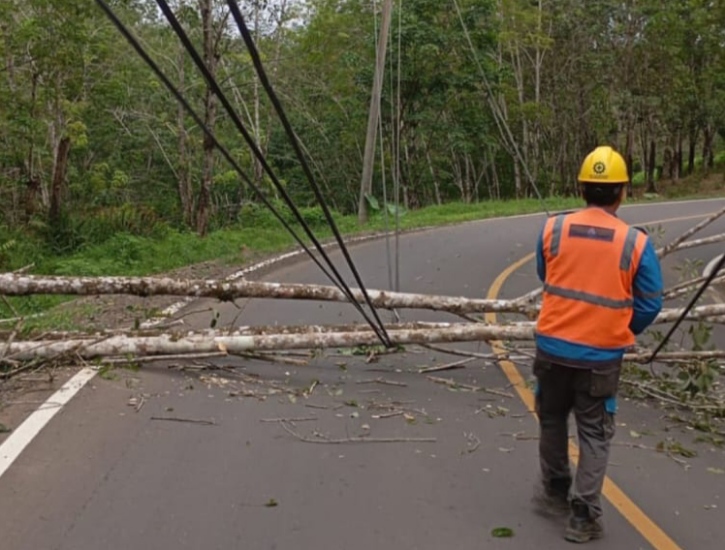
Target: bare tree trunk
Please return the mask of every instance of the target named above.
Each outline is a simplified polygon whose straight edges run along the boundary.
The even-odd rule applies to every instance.
[[[704,126],[703,147],[703,166],[707,172],[714,167],[714,157],[713,144],[715,133],[712,124],[709,123]]]
[[[490,159],[490,166],[492,182],[493,189],[491,198],[498,199],[502,198],[501,197],[500,181],[497,168],[496,163],[495,153],[493,152],[491,147],[489,147],[488,152]]]
[[[657,190],[655,182],[656,151],[656,142],[652,137],[649,144],[649,152],[647,160],[647,182],[646,193],[657,193]]]
[[[252,78],[253,90],[253,97],[254,137],[257,146],[264,155],[266,152],[262,147],[261,108],[261,96],[260,92],[261,84],[259,79],[256,75]],[[261,185],[263,177],[264,169],[261,160],[255,156],[253,158],[253,178],[256,185]],[[253,2],[254,7],[255,41],[259,42],[260,28],[260,15],[261,7],[259,2]]]
[[[634,175],[633,170],[633,159],[634,137],[633,135],[634,131],[632,126],[629,121],[629,117],[628,117],[625,148],[625,160],[630,180],[628,184],[628,197],[633,197],[633,185],[632,180]]]
[[[35,172],[35,149],[33,136],[31,132],[28,136],[28,150],[25,170],[26,172],[26,191],[24,201],[25,219],[26,223],[30,221],[36,211],[38,196],[41,191],[41,184]],[[35,120],[36,111],[38,76],[37,72],[33,72],[31,79],[31,95],[30,115],[31,120]]]
[[[55,225],[59,223],[61,216],[63,193],[71,144],[70,138],[65,136],[59,141],[56,152],[53,176],[51,186],[50,202],[48,216],[50,225]]]
[[[699,128],[693,127],[690,132],[689,139],[689,145],[688,164],[687,171],[688,175],[693,174],[695,167],[695,159],[697,140],[699,133]]]
[[[431,176],[433,181],[435,201],[437,205],[442,205],[442,200],[440,192],[440,187],[439,182],[436,171],[433,165],[429,150],[426,148],[426,158]]]
[[[358,207],[358,223],[363,224],[368,221],[367,197],[372,191],[372,177],[374,165],[376,140],[380,105],[380,99],[385,66],[385,61],[388,38],[392,9],[392,0],[386,0],[383,8],[381,29],[379,34],[374,79],[369,114],[365,147],[363,162],[363,166]]]
[[[178,149],[179,156],[177,174],[177,178],[179,197],[184,223],[189,227],[193,227],[193,217],[194,213],[193,200],[193,193],[191,179],[188,146],[188,135],[185,124],[185,108],[179,103],[177,113]],[[179,76],[179,87],[182,91],[185,86],[185,61],[186,53],[184,48],[180,47],[178,56]]]
[[[202,177],[197,204],[196,229],[199,235],[204,236],[208,231],[211,202],[211,188],[213,183],[214,163],[214,144],[211,138],[205,134],[203,144],[203,154]],[[218,58],[216,50],[216,44],[213,20],[213,0],[199,0],[202,20],[203,34],[203,48],[204,60],[212,76],[215,76]],[[211,88],[207,85],[204,97],[204,123],[213,132],[216,121],[217,100]]]

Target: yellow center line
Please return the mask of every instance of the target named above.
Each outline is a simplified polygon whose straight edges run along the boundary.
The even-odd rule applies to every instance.
[[[605,497],[640,534],[657,550],[683,550],[652,520],[607,476],[605,479],[602,492]],[[522,400],[531,413],[536,417],[535,408],[535,400],[533,392],[528,388],[525,380],[513,362],[504,359],[499,362],[503,372]],[[507,279],[516,271],[535,257],[535,253],[531,253],[517,261],[501,272],[491,285],[487,294],[487,299],[496,299]],[[704,214],[671,218],[646,222],[649,225],[704,218],[711,214]],[[495,341],[491,343],[494,354],[504,357],[507,353],[501,341]],[[575,466],[578,462],[578,448],[575,443],[569,442],[569,452]],[[495,323],[497,318],[496,313],[486,313],[485,320],[490,323]]]

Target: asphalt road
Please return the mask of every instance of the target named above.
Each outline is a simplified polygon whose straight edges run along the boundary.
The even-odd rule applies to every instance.
[[[536,422],[499,367],[479,360],[436,376],[512,394],[465,391],[438,384],[417,372],[420,367],[453,361],[456,357],[420,349],[381,357],[374,362],[341,353],[315,360],[308,366],[272,364],[255,360],[217,362],[238,367],[233,373],[180,371],[161,364],[138,372],[118,371],[109,379],[95,377],[50,423],[0,479],[0,546],[1,550],[172,549],[366,549],[561,549],[563,524],[537,517],[529,505],[537,471]],[[609,475],[636,507],[606,505],[607,538],[588,547],[627,549],[654,548],[721,549],[725,538],[722,510],[725,505],[725,452],[711,443],[695,441],[700,434],[675,426],[656,405],[623,401]],[[401,237],[401,291],[482,297],[503,269],[530,253],[544,218],[540,215],[479,222],[411,234]],[[352,305],[255,300],[221,307],[213,302],[192,304],[186,312],[216,307],[220,325],[333,323],[361,321]],[[699,221],[695,218],[724,207],[725,200],[627,207],[620,212],[625,221],[640,223],[679,218],[661,225],[670,239]],[[353,246],[353,256],[369,288],[385,288],[388,284],[384,241]],[[268,273],[266,280],[325,283],[313,263],[303,260]],[[529,261],[507,278],[501,294],[510,298],[537,287],[533,264]],[[723,250],[719,244],[670,257],[664,265],[669,282],[678,278],[674,267],[685,258],[707,261]],[[664,440],[698,451],[683,464],[652,449]],[[448,315],[403,311],[404,320],[449,320]],[[192,326],[209,326],[209,312],[184,317]],[[490,532],[497,527],[512,528],[513,538],[494,538]],[[725,219],[702,232],[703,236],[725,231]],[[360,436],[371,439],[396,438],[396,442],[349,442]],[[451,346],[489,352],[484,344]],[[277,419],[296,419],[288,432]],[[673,540],[673,545],[655,537],[658,530]],[[521,375],[530,379],[528,365],[518,365]],[[722,348],[723,333],[714,334]]]

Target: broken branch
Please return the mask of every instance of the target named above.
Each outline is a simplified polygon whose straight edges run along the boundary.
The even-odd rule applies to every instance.
[[[725,208],[724,208],[714,213],[678,237],[670,243],[661,249],[657,250],[657,254],[660,259],[673,252],[684,247],[679,246],[687,239],[725,214]]]
[[[337,439],[321,438],[312,438],[304,436],[294,431],[286,424],[283,422],[279,424],[291,435],[302,442],[321,444],[335,444],[358,443],[434,443],[438,440],[435,438],[415,438],[401,437],[383,438],[361,437],[353,437]]]

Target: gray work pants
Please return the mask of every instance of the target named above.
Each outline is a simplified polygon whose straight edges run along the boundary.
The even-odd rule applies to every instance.
[[[576,423],[580,456],[577,470],[569,498],[582,501],[588,505],[590,515],[594,518],[602,516],[602,509],[600,496],[607,468],[611,440],[615,431],[613,411],[607,407],[607,399],[616,395],[620,369],[619,365],[602,370],[569,367],[537,358],[534,363],[534,374],[537,379],[536,406],[540,427],[539,456],[543,482],[550,485],[553,480],[571,480],[568,450],[568,416],[573,411]]]

